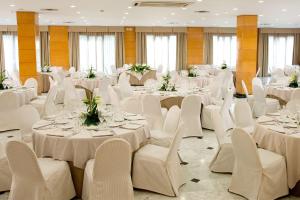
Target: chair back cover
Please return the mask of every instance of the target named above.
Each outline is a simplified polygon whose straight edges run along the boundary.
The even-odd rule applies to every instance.
[[[57,114],[58,111],[55,104],[55,100],[57,93],[58,88],[57,88],[56,84],[51,88],[50,89],[46,98],[45,104],[44,107],[44,114],[45,116],[49,116]]]
[[[81,103],[79,95],[78,95],[75,87],[72,82],[71,78],[65,78],[64,81],[64,92],[65,90],[64,99],[64,105],[70,108],[71,109],[73,109],[81,105],[79,104]]]
[[[253,170],[260,170],[262,169],[262,165],[258,154],[256,145],[254,141],[251,136],[242,129],[236,128],[238,129],[234,129],[231,135],[231,138],[236,161],[236,165],[237,165]]]
[[[180,124],[177,129],[175,134],[175,138],[174,136],[173,139],[171,143],[167,158],[166,163],[167,161],[167,166],[171,167],[178,159],[177,151],[178,151],[182,138],[182,137],[184,133],[182,129],[182,125]]]
[[[232,104],[233,100],[233,91],[234,90],[231,89],[227,90],[227,93],[224,100],[223,104],[222,104],[220,112],[225,123],[226,129],[227,130],[231,128],[233,128],[233,124],[232,119],[230,113],[230,108]]]
[[[0,112],[14,110],[12,109],[17,109],[20,105],[18,95],[15,93],[10,91],[6,92],[6,91],[1,94],[0,95]]]
[[[90,199],[133,199],[133,189],[131,181],[131,157],[132,151],[129,143],[123,139],[116,138],[107,140],[97,148],[95,155],[95,160],[93,172],[93,185],[91,197]]]
[[[117,108],[120,108],[120,101],[118,95],[115,91],[113,87],[110,85],[108,85],[107,89],[110,99],[110,103]]]
[[[13,181],[11,191],[12,195],[14,199],[38,199],[35,195],[42,195],[37,192],[43,189],[45,193],[43,195],[46,196],[47,187],[40,168],[38,164],[36,155],[29,147],[29,146],[24,143],[17,141],[9,141],[6,146],[6,150],[7,158],[9,162],[9,165],[13,175]]]
[[[178,127],[180,117],[180,113],[181,111],[179,107],[175,105],[170,108],[166,116],[166,118],[163,127],[163,131],[169,134],[173,135],[175,134]]]
[[[130,80],[129,82],[130,76],[125,72],[124,72],[120,75],[119,80],[119,82],[118,83],[122,97],[122,99],[128,97],[132,96],[133,94],[133,90],[130,84]]]
[[[142,100],[143,114],[144,114],[149,125],[151,129],[156,129],[161,130],[163,126],[163,117],[161,109],[161,105],[160,102],[159,97],[151,95],[145,95]]]
[[[40,115],[38,111],[33,106],[29,105],[25,105],[23,106],[17,110],[18,116],[17,114],[17,119],[22,136],[23,141],[26,142],[31,142],[32,140],[32,128],[33,124],[40,120]]]
[[[25,81],[24,85],[25,87],[30,88],[34,88],[35,90],[35,96],[37,96],[38,92],[38,83],[36,79],[34,78],[29,78]]]
[[[259,79],[254,80],[254,78],[252,84],[253,90],[254,102],[253,107],[253,111],[255,116],[258,117],[265,114],[266,112],[266,107],[267,105],[265,97],[265,92],[261,84],[257,81]]]
[[[182,128],[184,133],[184,136],[188,137],[189,136],[202,136],[202,129],[200,117],[201,109],[201,102],[198,96],[194,95],[192,95],[184,98],[182,102],[181,109],[181,115],[180,120],[182,124]]]
[[[109,83],[111,82],[109,78],[107,77],[103,77],[105,78],[101,79],[101,83],[99,87],[99,95],[100,95],[103,102],[103,103],[108,104],[110,103],[110,97],[108,91],[108,86],[112,84]]]
[[[293,99],[300,101],[300,88],[296,89],[295,89],[292,94],[291,96],[291,100],[295,100]]]
[[[247,98],[249,97],[249,93],[246,85],[243,79],[241,82],[243,90]]]
[[[50,88],[54,86],[56,83],[50,75],[49,78]]]
[[[142,114],[142,103],[138,97],[129,97],[122,100],[122,110],[129,113],[140,114]]]
[[[225,126],[224,121],[219,111],[216,110],[212,112],[212,120],[214,129],[217,139],[219,146],[220,146],[225,143],[226,134],[226,130]]]
[[[252,112],[250,106],[248,102],[244,100],[237,100],[235,104],[234,113],[235,119],[235,123],[236,127],[241,128],[250,127],[248,126],[253,126],[254,124],[252,116]]]

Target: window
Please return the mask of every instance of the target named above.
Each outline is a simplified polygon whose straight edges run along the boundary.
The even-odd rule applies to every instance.
[[[12,75],[19,71],[19,66],[18,47],[18,38],[16,34],[4,34],[3,37],[4,55],[5,65],[5,69],[9,75]]]
[[[269,36],[268,39],[268,65],[269,73],[270,73],[277,68],[281,68],[282,69],[287,65],[292,65],[293,55],[294,37],[292,36]]]
[[[113,35],[80,35],[80,70],[82,71],[86,71],[91,67],[93,67],[96,71],[101,72],[103,72],[107,74],[111,74],[111,65],[115,66],[115,36]]]
[[[159,68],[162,67],[162,72],[164,72],[176,70],[176,51],[177,39],[176,35],[162,36],[151,35],[147,35],[146,37],[147,53],[147,64],[151,67],[155,68]]]
[[[230,36],[214,35],[213,38],[213,64],[219,66],[223,64],[224,62],[231,68],[235,68],[236,64],[237,56],[237,41],[236,36]]]

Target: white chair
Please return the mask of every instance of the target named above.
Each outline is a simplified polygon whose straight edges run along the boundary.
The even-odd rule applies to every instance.
[[[130,77],[126,72],[123,72],[120,76],[119,78],[118,85],[121,93],[122,99],[129,97],[133,95],[133,90],[131,86],[129,81]]]
[[[120,100],[117,93],[115,92],[114,88],[110,85],[108,85],[107,89],[110,99],[111,106],[112,104],[115,108],[120,109],[121,105]]]
[[[23,106],[17,110],[17,123],[19,124],[20,132],[21,130],[22,141],[26,143],[31,143],[32,141],[32,128],[33,124],[40,120],[40,116],[38,111],[32,106],[30,105],[25,105]]]
[[[0,192],[7,191],[9,191],[11,186],[12,176],[11,172],[9,168],[8,162],[5,151],[5,145],[1,140],[0,145]]]
[[[231,140],[231,138],[227,136],[224,121],[222,117],[218,111],[214,111],[212,114],[214,128],[218,143],[218,150],[210,164],[209,167],[212,172],[225,173],[232,173],[234,164],[234,155]]]
[[[181,126],[179,126],[174,137],[172,142],[169,148],[148,144],[139,149],[135,154],[133,164],[133,175],[132,173],[133,186],[136,188],[143,189],[155,192],[169,196],[178,196],[180,186],[184,184],[183,180],[179,158],[177,154],[177,149],[179,148],[182,137],[183,132],[181,130]]]
[[[265,91],[259,78],[254,78],[252,82],[253,94],[254,98],[253,105],[253,112],[255,117],[259,117],[268,113],[277,112],[280,107],[279,101],[277,99],[267,98],[266,97]]]
[[[86,99],[86,94],[84,89],[76,89],[73,84],[70,78],[66,78],[64,81],[64,89],[65,93],[64,98],[64,106],[68,109],[70,110],[74,110],[82,105],[82,101],[85,97]]]
[[[24,86],[25,87],[30,88],[34,88],[35,90],[35,97],[39,96],[38,95],[38,83],[36,79],[34,78],[29,78],[25,81]]]
[[[248,89],[246,83],[245,84],[244,80],[241,81],[242,87],[246,96],[248,102],[249,102],[251,109],[253,107],[253,103],[254,99],[253,95],[249,95]]]
[[[82,198],[84,200],[96,200],[100,199],[107,200],[134,200],[133,191],[130,173],[131,169],[131,155],[132,153],[130,145],[128,142],[122,139],[111,139],[106,141],[97,148],[95,155],[95,159],[89,160],[86,165],[84,176],[84,181],[83,185]]]
[[[129,113],[140,114],[144,113],[142,111],[142,103],[139,97],[137,96],[132,96],[134,97],[129,97],[124,99],[124,100],[121,101],[121,110]]]
[[[110,102],[110,97],[108,93],[108,86],[111,85],[111,81],[108,77],[104,77],[101,81],[99,88],[95,88],[94,92],[93,93],[94,96],[101,96],[101,100],[102,100],[104,104],[109,104]]]
[[[237,100],[235,104],[234,110],[235,122],[235,127],[244,129],[245,131],[249,133],[253,133],[255,124],[252,116],[252,112],[250,106],[248,102],[244,100]]]
[[[10,141],[6,146],[6,151],[9,164],[11,170],[13,175],[11,189],[9,196],[9,199],[18,200],[65,200],[73,198],[75,196],[75,192],[74,187],[72,181],[71,174],[67,162],[63,161],[59,161],[48,158],[37,158],[35,154],[26,144],[16,141]]]
[[[212,112],[214,112],[216,110],[220,112],[223,118],[226,122],[226,130],[233,128],[233,124],[230,113],[230,108],[232,104],[233,98],[232,90],[228,90],[227,94],[223,103],[220,107],[220,105],[210,105],[204,106],[204,107],[201,114],[202,127],[207,129],[214,130],[214,127],[212,123]]]
[[[182,123],[183,127],[184,134],[183,137],[203,137],[203,135],[200,117],[201,111],[201,102],[198,96],[194,95],[192,95],[184,98],[181,105],[181,111],[180,122]]]
[[[164,120],[160,102],[159,97],[151,95],[145,95],[142,101],[143,113],[145,116],[148,124],[151,130],[156,129],[160,130],[162,129]]]
[[[298,88],[299,89],[295,89],[292,94],[291,96],[291,100],[295,100],[294,99],[299,101],[300,99],[300,89]]]
[[[5,93],[0,94],[0,112],[14,110],[12,109],[17,109],[20,105],[19,101],[18,96],[16,93],[9,91],[7,92],[3,92]]]
[[[180,108],[177,106],[172,106],[169,110],[168,112],[162,128],[163,129],[160,129],[150,130],[150,136],[151,134],[150,143],[152,144],[161,146],[165,147],[169,147],[173,138],[174,138],[176,131],[177,130],[180,118]]]
[[[276,199],[289,193],[287,182],[287,176],[285,158],[282,156],[267,150],[261,149],[257,149],[256,145],[251,136],[241,129],[235,129],[231,135],[232,139],[233,148],[235,156],[235,165],[230,186],[229,191],[243,196],[249,199]]]

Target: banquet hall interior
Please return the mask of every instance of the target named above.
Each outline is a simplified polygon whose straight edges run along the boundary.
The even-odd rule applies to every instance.
[[[243,200],[300,199],[300,0],[62,0],[0,0],[0,200]]]

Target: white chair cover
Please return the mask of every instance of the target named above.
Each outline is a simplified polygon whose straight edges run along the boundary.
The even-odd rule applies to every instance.
[[[232,139],[233,148],[235,156],[235,164],[230,187],[229,186],[229,191],[243,196],[249,199],[276,199],[280,197],[288,194],[287,176],[285,160],[282,156],[266,150],[262,149],[257,149],[256,145],[251,136],[241,129],[235,129],[231,135]]]
[[[133,90],[130,84],[130,80],[129,82],[130,76],[125,72],[123,72],[120,76],[119,78],[118,85],[119,86],[122,98],[123,99],[129,97],[133,95]]]
[[[39,113],[33,106],[29,105],[24,105],[26,106],[23,106],[17,110],[17,123],[19,124],[20,132],[21,130],[22,139],[25,143],[29,143],[32,142],[32,128],[33,124],[40,120],[40,116]]]
[[[107,90],[110,98],[110,102],[112,106],[113,105],[116,109],[117,107],[119,110],[121,105],[120,100],[117,93],[115,92],[114,88],[110,85],[108,85]]]
[[[244,128],[242,129],[247,130],[251,131],[248,133],[252,133],[254,130],[254,121],[252,116],[252,112],[250,106],[248,102],[244,100],[237,100],[235,104],[234,112],[235,120],[235,126],[238,128]]]
[[[131,155],[132,153],[130,145],[128,142],[122,139],[111,139],[107,140],[97,148],[95,155],[95,159],[89,160],[86,166],[84,177],[84,181],[82,195],[82,200],[96,200],[100,199],[107,200],[134,200],[133,190],[130,173],[131,169]]]
[[[75,196],[75,192],[69,168],[67,163],[63,161],[59,161],[53,160],[49,158],[45,158],[37,159],[35,154],[26,144],[16,141],[10,141],[6,146],[6,150],[10,168],[12,172],[13,176],[10,194],[9,195],[9,199],[18,200],[63,200],[70,199]]]
[[[121,110],[129,113],[140,114],[142,114],[142,103],[139,97],[137,97],[133,96],[135,97],[131,97],[125,98],[126,99],[122,100],[121,105]]]
[[[253,95],[249,95],[248,89],[244,81],[244,80],[241,81],[242,87],[246,96],[247,100],[249,102],[251,109],[253,106]]]
[[[159,97],[151,95],[145,95],[142,101],[143,113],[145,116],[150,129],[156,129],[161,130],[163,126],[163,117]]]
[[[181,109],[181,116],[180,120],[183,126],[184,136],[185,137],[203,137],[203,135],[200,117],[201,109],[201,101],[198,96],[194,95],[192,95],[184,98],[182,102]]]
[[[165,147],[169,147],[175,135],[176,131],[177,130],[180,118],[180,108],[177,106],[172,106],[167,113],[166,118],[163,125],[163,129],[161,130],[151,130],[150,133],[151,136],[150,143],[153,144]]]
[[[222,117],[218,111],[214,111],[212,114],[214,128],[218,143],[218,150],[214,157],[209,166],[210,170],[214,172],[225,173],[232,173],[234,164],[234,155],[230,137],[227,136],[224,121]]]
[[[182,137],[183,132],[180,125],[177,130],[174,138],[169,148],[162,147],[150,144],[144,146],[135,153],[133,165],[133,173],[132,178],[134,187],[151,191],[155,192],[169,196],[178,196],[180,186],[184,183],[183,180],[179,159],[177,153]]]
[[[299,89],[295,89],[292,94],[291,96],[291,100],[300,100],[300,89],[298,88]]]
[[[226,130],[233,128],[233,123],[230,112],[230,108],[233,102],[233,90],[229,89],[231,90],[227,90],[227,93],[225,97],[224,101],[220,110],[220,112],[224,121],[225,121],[225,124]]]
[[[57,91],[58,89],[56,85],[51,88],[50,89],[48,93],[47,97],[45,101],[44,108],[42,116],[48,116],[55,115],[59,112],[58,109],[55,104],[55,98],[57,94]]]
[[[12,109],[17,109],[20,105],[18,98],[18,95],[16,93],[9,91],[8,92],[4,92],[1,94],[0,95],[0,112],[14,110]]]
[[[38,96],[38,83],[36,79],[34,78],[29,78],[25,81],[24,86],[25,87],[30,88],[34,88],[35,90],[35,96]]]
[[[108,93],[108,86],[111,85],[110,80],[108,77],[104,77],[101,81],[99,88],[96,88],[94,92],[94,96],[101,96],[101,98],[104,104],[109,104],[110,102],[110,97]]]
[[[75,87],[73,84],[71,79],[70,78],[66,78],[64,81],[64,89],[65,93],[64,98],[64,106],[69,110],[75,110],[82,105],[82,100],[79,96]]]

